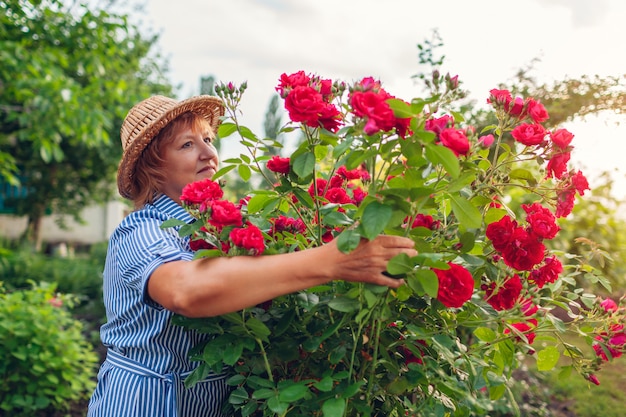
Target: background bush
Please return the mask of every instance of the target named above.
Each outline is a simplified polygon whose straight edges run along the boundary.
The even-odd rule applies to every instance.
[[[87,398],[95,386],[95,377],[98,358],[91,343],[86,340],[82,332],[83,327],[81,322],[73,318],[68,308],[72,306],[72,297],[56,293],[55,285],[43,282],[35,285],[30,289],[0,293],[0,354],[3,359],[0,363],[0,415],[15,416],[33,416],[39,410],[61,410],[68,407],[71,402]]]

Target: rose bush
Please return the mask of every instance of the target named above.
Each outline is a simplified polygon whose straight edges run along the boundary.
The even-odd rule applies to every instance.
[[[176,318],[177,323],[215,336],[194,350],[193,357],[201,365],[185,382],[190,385],[227,365],[233,390],[227,405],[241,415],[328,416],[485,415],[496,400],[514,397],[509,392],[513,372],[525,361],[534,360],[540,372],[558,368],[565,377],[574,371],[595,384],[597,369],[622,354],[626,340],[622,305],[585,293],[575,285],[577,278],[608,284],[584,256],[564,253],[548,248],[577,200],[590,187],[581,172],[567,168],[573,135],[565,129],[548,130],[541,125],[550,117],[541,102],[532,98],[514,97],[506,90],[491,90],[487,100],[499,121],[476,132],[448,102],[458,85],[458,77],[433,76],[446,90],[433,96],[405,101],[388,94],[379,81],[369,77],[350,85],[302,72],[281,75],[277,88],[290,119],[283,132],[299,129],[304,139],[289,156],[267,155],[267,149],[281,144],[259,137],[239,122],[237,108],[246,86],[219,85],[216,92],[225,101],[228,115],[217,132],[222,141],[237,133],[250,154],[226,160],[213,179],[187,185],[181,198],[184,207],[200,221],[189,225],[170,220],[164,227],[178,226],[181,236],[190,236],[197,257],[246,255],[263,256],[315,247],[335,238],[342,251],[352,251],[362,239],[371,239],[381,233],[410,236],[419,252],[414,258],[402,254],[391,260],[385,273],[407,281],[398,290],[340,281],[277,298],[258,306],[211,319]],[[235,203],[226,201],[217,180],[232,170],[248,181],[253,171],[267,181]]]

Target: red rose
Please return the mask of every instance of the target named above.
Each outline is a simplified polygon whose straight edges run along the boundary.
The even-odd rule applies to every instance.
[[[456,308],[460,307],[471,298],[474,288],[474,280],[470,272],[460,265],[449,262],[450,269],[446,270],[432,268],[438,278],[439,284],[437,299],[448,308]]]
[[[308,86],[297,86],[289,92],[285,99],[285,107],[289,114],[290,119],[295,122],[301,122],[312,127],[318,127],[320,114],[326,106],[321,94],[313,88]]]
[[[553,177],[557,179],[561,179],[567,170],[567,164],[570,159],[570,155],[569,151],[564,153],[558,153],[552,156],[552,158],[550,159],[546,168],[547,173],[546,177]]]
[[[548,113],[544,106],[538,101],[531,98],[532,99],[528,99],[528,105],[527,109],[529,117],[536,123],[540,123],[544,122],[549,119]]]
[[[390,131],[395,125],[395,117],[393,112],[385,100],[388,98],[386,94],[381,94],[370,91],[354,91],[350,97],[350,104],[353,109],[353,113],[358,117],[365,118],[367,121],[364,130],[367,135],[372,135],[381,131]]]
[[[453,151],[457,156],[467,154],[470,148],[470,144],[468,139],[462,129],[447,128],[443,130],[439,136],[439,139],[442,144]]]
[[[576,190],[581,196],[584,195],[584,191],[590,189],[589,184],[587,179],[581,171],[578,171],[578,172],[571,176],[571,180],[572,184]]]
[[[353,203],[358,206],[364,199],[367,195],[367,191],[366,193],[361,187],[357,187],[353,189],[352,190]]]
[[[529,234],[522,228],[516,228],[508,245],[502,250],[502,254],[505,264],[519,271],[528,271],[538,264],[544,259],[545,251],[545,246],[534,237]]]
[[[238,247],[246,249],[252,252],[253,254],[258,255],[262,254],[265,248],[263,235],[259,228],[252,224],[248,224],[242,228],[236,228],[231,231],[229,237],[233,244]]]
[[[496,288],[496,284],[494,281],[487,289],[485,299],[497,311],[512,309],[519,299],[522,289],[522,285],[520,277],[516,274],[511,277],[508,277],[500,288]]]
[[[211,216],[208,222],[219,229],[228,226],[242,226],[242,215],[240,210],[231,202],[224,200],[216,200],[211,202],[210,206],[211,208]]]
[[[275,88],[283,98],[294,88],[300,86],[309,86],[311,80],[309,76],[302,70],[297,72],[290,75],[284,73],[280,76],[279,85]]]
[[[223,191],[218,183],[210,179],[206,179],[194,182],[187,185],[183,188],[180,199],[183,203],[188,205],[201,204],[208,200],[213,200],[222,198],[223,195]]]
[[[533,146],[541,144],[544,140],[547,133],[546,129],[542,126],[538,124],[529,124],[521,124],[514,128],[511,134],[515,140],[526,146]]]
[[[522,322],[512,323],[510,326],[515,329],[519,333],[524,334],[528,344],[533,344],[536,334],[532,330],[536,328],[538,322],[534,319],[531,319],[526,322]],[[511,333],[511,329],[508,328],[503,331],[505,335]],[[520,336],[516,336],[516,340],[523,341],[523,338]]]
[[[342,120],[342,116],[340,112],[332,103],[327,103],[322,109],[319,114],[318,125],[320,125],[325,129],[332,132],[337,132],[343,123]]]
[[[283,174],[288,174],[290,170],[290,158],[287,157],[285,158],[277,156],[273,156],[267,163],[267,167],[270,171]]]
[[[604,311],[608,313],[615,312],[618,310],[618,306],[615,302],[615,301],[610,298],[605,298],[600,304],[600,305],[604,310]]]
[[[326,190],[327,184],[328,184],[327,180],[319,178],[317,180],[316,178],[315,183],[314,183],[309,187],[308,192],[311,197],[319,196],[324,197]]]
[[[527,215],[526,221],[529,223],[529,233],[539,239],[553,239],[561,228],[556,223],[556,219],[553,213],[548,209],[537,203],[530,205],[522,205],[522,208],[526,211]]]
[[[517,229],[517,222],[508,216],[504,216],[499,221],[489,224],[486,229],[486,237],[490,239],[495,249],[501,251],[511,242],[515,229]]]
[[[562,264],[555,256],[551,256],[546,258],[543,266],[534,270],[530,273],[528,277],[528,281],[535,284],[541,289],[546,283],[554,283],[558,278],[560,273],[563,272],[563,268]]]
[[[557,194],[557,204],[556,209],[555,216],[559,218],[567,217],[572,211],[574,206],[575,198],[575,190],[567,189]]]
[[[574,135],[565,129],[559,129],[550,133],[550,137],[552,141],[552,143],[562,150],[566,150],[569,145],[573,139]]]
[[[438,136],[443,130],[447,128],[454,127],[454,120],[452,116],[449,115],[445,115],[438,118],[434,118],[428,119],[425,123],[425,130],[432,131]]]

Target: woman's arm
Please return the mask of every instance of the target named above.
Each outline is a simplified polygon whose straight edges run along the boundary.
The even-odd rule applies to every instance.
[[[235,311],[258,304],[276,297],[338,279],[382,285],[397,289],[404,281],[389,278],[382,274],[390,258],[402,253],[415,256],[414,242],[407,238],[392,236],[380,236],[373,240],[362,242],[355,250],[348,254],[341,253],[334,242],[319,247],[292,253],[264,256],[246,256],[213,258],[190,261],[176,261],[161,265],[152,273],[147,285],[148,294],[155,301],[171,311],[190,317],[208,317]]]

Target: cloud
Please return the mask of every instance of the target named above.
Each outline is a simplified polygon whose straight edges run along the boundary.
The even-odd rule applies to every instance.
[[[570,10],[571,14],[572,22],[575,27],[587,27],[599,25],[603,23],[608,15],[610,7],[610,0],[596,0],[592,1],[584,0],[542,0],[546,3],[564,7]]]

